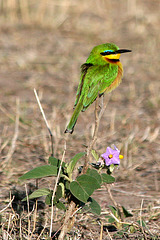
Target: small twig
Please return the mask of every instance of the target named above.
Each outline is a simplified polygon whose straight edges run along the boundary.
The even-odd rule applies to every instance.
[[[40,234],[37,239],[38,240],[40,240],[43,233],[47,225],[48,219],[48,217],[45,222],[45,224]]]
[[[103,222],[101,220],[101,227],[100,236],[99,240],[102,240],[103,238],[102,239],[103,235]]]
[[[9,139],[8,139],[1,145],[0,150],[0,154],[2,152],[5,147],[6,147],[9,142]]]
[[[10,207],[14,216],[17,222],[18,218],[17,215],[13,208],[12,203],[12,201]],[[10,199],[11,201],[12,194],[10,191]]]
[[[20,217],[19,222],[19,227],[20,231],[19,229],[19,234],[20,240],[22,240],[22,221]]]
[[[142,215],[143,203],[144,199],[143,198],[141,202],[140,213],[140,224],[143,235],[145,240],[147,240],[147,238],[144,231],[143,226],[142,219]]]
[[[64,226],[60,226],[58,230],[53,234],[55,235],[52,235],[52,239],[54,239],[54,238],[57,234],[62,228]]]
[[[110,215],[116,220],[116,222],[120,223],[124,223],[122,222],[110,211]]]
[[[41,104],[36,90],[34,87],[34,91],[36,98],[38,104],[43,117],[48,130],[50,135],[51,141],[51,150],[52,154],[50,155],[54,156],[53,140],[53,135],[51,131],[48,123],[44,112]]]
[[[8,205],[1,210],[0,209],[0,214],[6,210],[8,208],[9,208],[12,203],[14,199],[14,195],[13,197],[8,204]]]
[[[25,187],[27,200],[28,216],[28,240],[30,240],[30,217],[29,212],[30,214],[29,207],[29,200],[27,188],[27,186],[25,183]]]
[[[19,131],[19,100],[17,97],[16,102],[16,114],[15,127],[15,131],[12,141],[11,146],[4,162],[3,163],[3,168],[2,166],[3,170],[6,166],[7,165],[9,165],[11,158],[15,150],[16,146],[16,142],[18,137]]]
[[[31,234],[30,239],[32,239],[33,234],[36,228],[36,224],[37,214],[37,201],[36,199],[36,204],[35,209],[34,216],[33,229]]]
[[[140,209],[140,224],[142,227],[142,215],[143,203],[144,200],[142,198]]]
[[[110,214],[116,221],[117,222],[121,224],[125,224],[130,226],[134,226],[138,228],[139,228],[139,225],[137,223],[131,222],[133,223],[126,222],[119,220],[110,210]]]
[[[71,216],[72,218],[81,208],[82,210],[82,206],[77,209],[76,208],[76,212],[75,210]]]
[[[53,218],[53,214],[54,210],[53,212],[54,208],[53,203],[55,195],[57,188],[58,183],[61,171],[62,165],[62,164],[64,160],[66,149],[66,141],[64,145],[64,150],[61,162],[58,173],[56,180],[55,186],[53,191],[52,198],[52,204],[51,213],[51,217],[50,232],[50,236],[51,238],[52,230],[52,226]]]
[[[8,234],[9,232],[11,221],[11,214],[9,214],[9,218],[8,223],[7,230]]]
[[[110,239],[110,240],[114,240],[113,239],[110,234],[107,228],[105,229]]]
[[[116,208],[118,208],[118,205],[116,201],[115,201],[111,192],[111,186],[107,184],[105,184],[105,186],[108,192],[110,198]]]

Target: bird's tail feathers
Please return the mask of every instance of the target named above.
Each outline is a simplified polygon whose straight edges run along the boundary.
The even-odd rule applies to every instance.
[[[65,133],[71,133],[72,134],[74,130],[74,127],[77,121],[79,114],[83,108],[83,102],[81,102],[83,101],[79,102],[76,106],[72,116],[68,125],[65,131]]]

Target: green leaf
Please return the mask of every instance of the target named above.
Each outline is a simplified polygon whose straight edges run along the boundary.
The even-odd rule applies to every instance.
[[[92,149],[91,151],[92,155],[96,161],[98,161],[100,157],[100,155],[97,151],[96,153],[96,150]]]
[[[70,190],[70,183],[71,182],[67,181],[65,183],[65,188],[66,190]]]
[[[114,215],[116,216],[117,214],[117,209],[113,206],[110,205],[109,207]]]
[[[105,217],[108,218],[108,222],[111,224],[115,222],[115,219],[113,217],[107,216]]]
[[[111,183],[115,182],[115,178],[113,176],[103,173],[101,175],[103,183],[111,184]]]
[[[57,188],[55,196],[56,203],[62,196],[62,189],[61,185],[58,185]]]
[[[45,165],[38,167],[31,170],[23,175],[18,179],[23,180],[30,179],[34,179],[50,176],[57,176],[58,170],[58,168],[54,166],[50,165]]]
[[[111,224],[115,222],[115,219],[112,217],[111,216],[108,220],[109,223]]]
[[[95,189],[100,188],[100,184],[97,181],[96,182],[94,177],[85,174],[80,176],[76,179],[77,180],[71,182],[70,185],[70,190],[73,195],[79,200],[85,203],[86,203],[89,197],[91,196]]]
[[[62,161],[58,159],[51,156],[50,155],[48,162],[50,164],[53,166],[54,166],[58,168],[60,167],[61,162]],[[62,165],[63,169],[64,167],[65,169],[66,163],[63,162]]]
[[[61,210],[66,210],[66,208],[64,204],[60,201],[58,201],[56,202],[54,198],[54,202],[53,200],[54,204],[54,206],[55,206]],[[52,203],[52,196],[53,192],[54,191],[50,192],[51,193],[47,195],[45,201],[45,202],[47,205],[51,205]]]
[[[94,200],[94,199],[90,197],[88,201],[90,202],[89,206],[90,210],[90,212],[94,213],[92,214],[100,215],[101,211],[101,207],[100,206],[97,202],[97,201]]]
[[[64,204],[60,201],[58,201],[55,205],[58,209],[62,210],[66,210],[66,208]]]
[[[129,212],[122,206],[123,212],[125,217],[132,217],[133,215]]]
[[[94,169],[92,169],[88,168],[87,171],[87,173],[86,174],[91,176],[95,178],[95,182],[96,180],[100,185],[102,183],[102,179],[100,174]]]
[[[74,169],[76,164],[77,164],[78,160],[86,154],[86,152],[81,152],[77,154],[71,159],[71,160],[68,166],[67,167],[67,173],[70,174],[72,173]]]
[[[28,196],[29,199],[32,199],[47,195],[50,193],[50,190],[46,188],[40,188],[42,189],[38,189],[33,192],[33,193]],[[27,197],[26,197],[21,201],[26,201],[27,199]]]
[[[52,197],[53,191],[51,191],[46,197],[45,202],[47,205],[51,205],[52,201]]]
[[[54,202],[53,200],[55,206],[56,203],[57,205],[57,203],[62,196],[62,185],[59,184],[57,187],[56,194],[55,192]],[[51,192],[46,196],[45,202],[47,205],[51,205],[52,199],[52,197],[53,191],[49,191]]]

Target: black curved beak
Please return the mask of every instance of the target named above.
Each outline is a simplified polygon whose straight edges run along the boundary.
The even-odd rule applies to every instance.
[[[120,49],[114,52],[114,54],[118,54],[117,53],[119,54],[128,52],[132,52],[132,50],[124,49]]]
[[[99,53],[103,56],[116,54],[120,54],[128,52],[132,52],[132,50],[124,49],[120,49],[114,52],[110,52],[109,50],[107,53],[107,51]]]

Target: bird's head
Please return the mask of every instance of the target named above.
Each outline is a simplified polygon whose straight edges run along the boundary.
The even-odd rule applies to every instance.
[[[87,60],[87,62],[94,64],[106,64],[106,62],[115,64],[120,61],[119,60],[120,56],[122,53],[131,52],[131,50],[123,49],[119,49],[115,44],[111,43],[107,43],[105,44],[99,45],[93,48]]]

